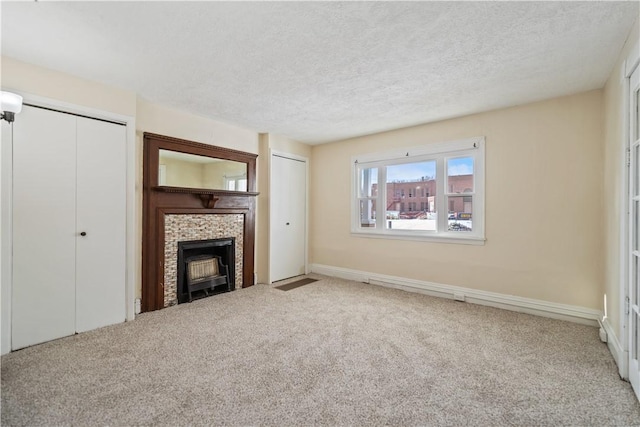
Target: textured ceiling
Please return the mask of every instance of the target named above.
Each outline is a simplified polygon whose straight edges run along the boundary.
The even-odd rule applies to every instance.
[[[320,143],[459,116],[603,87],[638,12],[638,2],[53,2],[21,3],[2,2],[2,53],[13,58],[134,91],[147,100],[262,132],[271,132],[309,143]]]

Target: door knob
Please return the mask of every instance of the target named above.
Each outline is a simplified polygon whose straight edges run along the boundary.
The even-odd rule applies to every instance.
[[[287,221],[286,225],[290,225],[289,221],[288,223]]]
[[[86,237],[87,233],[83,231],[83,232],[80,233],[80,235],[84,237],[85,235]]]

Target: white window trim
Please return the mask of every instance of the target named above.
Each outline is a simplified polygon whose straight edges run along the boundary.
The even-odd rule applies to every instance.
[[[358,237],[391,239],[396,240],[409,240],[476,245],[484,245],[485,241],[485,175],[484,171],[485,155],[485,137],[475,137],[468,139],[435,143],[397,150],[359,155],[351,158],[352,169],[351,178],[351,234]],[[473,232],[397,230],[387,229],[383,221],[377,221],[378,226],[374,228],[361,228],[358,191],[359,169],[432,160],[436,160],[436,206],[444,207],[446,195],[445,188],[445,159],[465,156],[474,157]],[[386,171],[381,167],[378,171],[378,200],[386,201],[386,181]],[[438,230],[446,230],[448,223],[448,212],[445,206],[445,215],[438,215]],[[385,203],[377,203],[376,218],[386,218]]]

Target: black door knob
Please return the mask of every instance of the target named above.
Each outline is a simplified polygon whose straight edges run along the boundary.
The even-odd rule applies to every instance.
[[[287,221],[286,225],[290,225],[289,221],[288,223]]]
[[[87,233],[83,231],[83,232],[80,233],[80,235],[84,237],[85,235],[86,237]]]

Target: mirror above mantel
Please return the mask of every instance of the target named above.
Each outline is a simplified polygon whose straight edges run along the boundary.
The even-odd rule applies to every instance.
[[[248,191],[247,171],[248,167],[247,163],[225,159],[199,155],[163,149],[159,149],[158,180],[158,186],[188,188],[208,190],[215,190],[238,191],[244,192]]]
[[[256,197],[256,154],[153,134],[145,133],[145,188],[149,191],[176,194],[190,194],[201,200],[201,206],[208,209],[215,208],[218,201],[232,197]]]

